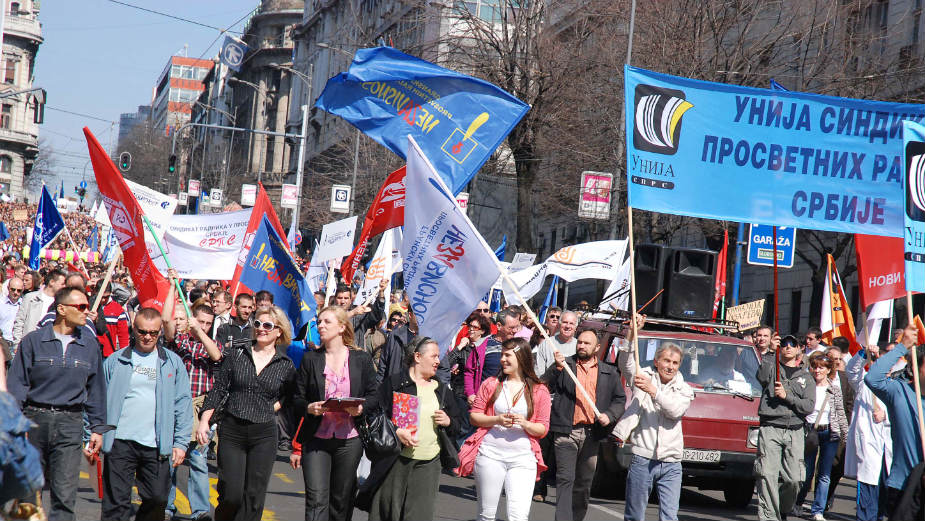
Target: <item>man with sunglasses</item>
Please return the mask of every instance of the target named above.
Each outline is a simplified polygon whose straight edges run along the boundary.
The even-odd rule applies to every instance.
[[[812,412],[815,405],[815,382],[806,369],[800,365],[801,346],[795,337],[788,335],[780,339],[779,347],[776,342],[769,342],[770,349],[762,355],[761,364],[757,372],[757,378],[763,389],[758,412],[760,421],[756,472],[758,476],[757,488],[759,520],[779,520],[792,511],[804,472],[802,464],[805,438],[804,426],[806,417]],[[780,349],[778,365],[775,349]]]
[[[84,452],[88,457],[97,453],[102,443],[102,433],[107,430],[105,414],[106,392],[100,348],[95,336],[82,326],[86,323],[89,304],[86,293],[77,288],[64,288],[55,293],[53,306],[56,314],[55,322],[24,336],[10,370],[8,390],[23,407],[23,413],[37,425],[30,430],[29,440],[42,455],[46,481],[50,489],[50,521],[74,520],[83,428],[83,416],[86,415],[91,433],[89,443]]]
[[[11,354],[9,347],[12,343],[12,338],[13,324],[21,304],[24,287],[24,282],[21,278],[14,277],[8,281],[7,295],[0,297],[0,341],[7,361],[11,360]]]
[[[134,341],[131,347],[122,348],[104,361],[104,372],[107,384],[107,421],[117,428],[104,434],[102,450],[105,454],[103,498],[101,520],[129,519],[132,508],[132,486],[136,484],[141,503],[135,519],[163,519],[171,486],[171,467],[176,468],[184,459],[192,432],[192,409],[189,379],[184,362],[177,354],[159,345],[162,321],[160,312],[152,308],[143,308],[137,312],[134,321]]]

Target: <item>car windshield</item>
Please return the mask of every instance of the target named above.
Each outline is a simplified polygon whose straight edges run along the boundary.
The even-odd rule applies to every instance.
[[[664,345],[673,344],[681,348],[684,355],[680,369],[686,382],[708,391],[745,394],[751,396],[760,396],[761,388],[756,377],[759,361],[753,349],[745,346],[713,342],[663,338],[646,338],[642,337],[639,346],[641,357],[640,361],[643,366],[651,366],[657,350]]]

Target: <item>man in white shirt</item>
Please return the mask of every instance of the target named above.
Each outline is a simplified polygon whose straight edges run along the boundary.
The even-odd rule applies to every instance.
[[[534,357],[535,371],[537,375],[543,375],[551,365],[555,364],[555,351],[559,350],[566,358],[575,354],[577,341],[575,337],[578,321],[577,314],[571,311],[563,311],[560,317],[557,333],[539,344],[535,350]]]

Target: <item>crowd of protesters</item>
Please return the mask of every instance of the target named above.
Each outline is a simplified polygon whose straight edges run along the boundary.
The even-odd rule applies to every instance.
[[[65,263],[47,261],[35,272],[8,255],[1,272],[0,339],[9,373],[8,390],[32,425],[28,440],[39,455],[50,495],[49,520],[74,519],[80,458],[104,458],[101,519],[168,519],[176,516],[177,466],[189,465],[187,492],[193,519],[260,519],[276,452],[291,452],[290,464],[304,473],[306,519],[350,519],[355,507],[368,511],[370,520],[433,519],[441,473],[473,477],[477,500],[472,513],[478,520],[495,520],[502,490],[506,497],[507,520],[529,519],[532,502],[546,500],[548,484],[556,485],[556,520],[586,519],[600,445],[607,438],[626,444],[633,457],[627,470],[625,520],[643,520],[651,491],[657,490],[660,519],[678,519],[684,445],[683,418],[695,395],[681,371],[685,352],[672,342],[663,343],[647,366],[637,366],[630,327],[623,341],[604,346],[599,332],[582,325],[589,312],[548,308],[542,326],[520,305],[494,312],[482,301],[466,320],[443,357],[435,340],[419,335],[417,320],[401,292],[386,294],[384,282],[368,306],[355,306],[356,286],[340,284],[332,296],[316,293],[318,345],[305,341],[306,330],[296,332],[269,292],[233,294],[219,281],[175,280],[162,310],[140,305],[124,267],[118,267],[110,284],[101,280],[106,266],[88,264],[86,276]],[[730,380],[753,374],[760,386],[758,452],[755,466],[759,519],[783,519],[790,515],[824,520],[842,475],[858,481],[855,518],[866,521],[917,513],[902,496],[923,473],[914,394],[906,364],[917,333],[914,326],[893,334],[897,341],[882,348],[871,344],[851,357],[846,338],[824,345],[819,329],[782,336],[763,325],[747,337],[755,343],[754,361],[728,359]],[[396,398],[417,403],[418,424],[394,428],[395,450],[385,455],[371,452],[370,430],[378,418],[392,419]],[[211,509],[208,458],[217,460],[218,507]],[[136,485],[142,504],[132,506],[132,485]],[[646,327],[646,317],[636,316],[636,328]]]

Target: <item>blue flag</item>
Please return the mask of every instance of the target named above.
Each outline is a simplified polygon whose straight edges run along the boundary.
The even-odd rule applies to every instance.
[[[234,71],[239,72],[245,57],[248,51],[248,46],[236,39],[226,35],[220,54],[220,61]]]
[[[925,292],[925,192],[925,126],[906,121],[903,129],[905,178],[905,193],[904,236],[905,282],[906,291]]]
[[[412,135],[454,195],[459,193],[528,110],[529,106],[493,84],[447,69],[389,47],[377,47],[358,50],[348,71],[331,78],[316,103],[316,107],[341,117],[402,158],[406,158],[407,136]]]
[[[550,307],[557,305],[558,295],[558,285],[559,277],[555,275],[552,280],[546,297],[542,306],[538,317],[541,323],[545,323],[547,313]]]
[[[273,295],[275,304],[284,310],[292,323],[294,337],[301,328],[316,316],[316,305],[314,297],[304,277],[298,270],[288,252],[283,239],[277,233],[265,216],[255,235],[241,273],[240,282],[254,291],[267,290]]]
[[[95,226],[88,237],[86,243],[90,250],[91,251],[98,251],[99,247],[99,232],[98,225]]]
[[[35,219],[32,239],[29,252],[29,265],[31,269],[36,270],[40,268],[39,255],[40,249],[45,247],[53,241],[65,228],[64,222],[54,203],[50,194],[44,184]]]
[[[0,222],[0,242],[7,240],[10,236],[9,232],[5,224],[6,223]]]
[[[625,79],[628,199],[633,208],[705,218],[828,231],[898,237],[903,235],[904,198],[902,149],[903,121],[925,121],[925,105],[861,100],[708,82],[666,75],[626,66]]]
[[[506,233],[503,237],[502,241],[498,248],[494,252],[499,261],[503,261],[506,253]]]
[[[63,179],[61,182],[59,196],[58,194],[58,198],[62,199],[65,198],[64,190],[64,186]]]

